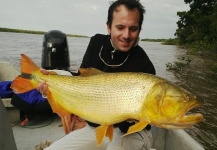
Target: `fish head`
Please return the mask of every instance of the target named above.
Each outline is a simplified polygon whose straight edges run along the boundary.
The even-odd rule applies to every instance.
[[[152,89],[147,96],[143,110],[146,112],[146,118],[147,116],[151,124],[156,125],[156,126],[164,128],[187,128],[203,120],[203,115],[200,113],[190,113],[189,111],[198,106],[202,105],[202,102],[201,102],[197,100],[195,95],[192,94],[184,89],[177,86],[171,83],[166,82],[162,82],[154,85]]]

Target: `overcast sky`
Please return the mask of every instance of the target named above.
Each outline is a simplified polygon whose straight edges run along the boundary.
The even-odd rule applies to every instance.
[[[107,34],[106,24],[107,16],[107,11],[110,4],[108,3],[112,0],[0,0],[0,27],[31,30],[42,31],[46,32],[50,30],[60,30],[67,34],[73,34],[91,36],[97,33]],[[177,28],[176,23],[179,19],[177,15],[177,11],[184,11],[189,10],[189,6],[184,3],[184,0],[140,0],[145,7],[146,11],[142,28],[140,35],[141,38],[174,38],[174,34]]]

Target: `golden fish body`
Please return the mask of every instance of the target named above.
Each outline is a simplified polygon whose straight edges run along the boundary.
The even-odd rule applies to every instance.
[[[191,109],[201,104],[201,103],[197,101],[195,96],[183,89],[162,78],[153,75],[141,73],[104,73],[94,69],[80,69],[81,75],[83,74],[86,76],[75,76],[45,75],[41,74],[38,67],[26,56],[22,53],[21,64],[21,71],[26,74],[31,74],[30,77],[31,81],[22,77],[22,75],[14,80],[11,86],[14,92],[24,92],[34,88],[41,82],[46,82],[48,85],[48,90],[47,94],[48,100],[54,112],[58,113],[60,115],[66,115],[72,113],[77,115],[84,119],[101,125],[96,131],[98,143],[99,145],[101,143],[104,136],[108,136],[112,140],[112,134],[106,132],[114,131],[110,126],[128,119],[133,119],[138,120],[138,123],[130,127],[126,135],[142,130],[148,124],[154,125],[159,127],[168,128],[187,128],[199,122],[203,119],[203,115],[199,113],[185,115]],[[90,75],[87,73],[93,74],[95,75]]]
[[[57,103],[63,108],[69,112],[76,114],[80,117],[95,123],[102,124],[114,124],[130,118],[133,118],[139,120],[148,115],[144,112],[143,116],[141,113],[142,108],[145,104],[147,95],[150,90],[156,82],[163,81],[159,78],[155,78],[154,77],[155,81],[153,80],[153,76],[151,75],[139,73],[105,73],[86,77],[79,77],[75,76],[73,77],[53,75],[39,75],[35,74],[33,75],[40,79],[40,81],[44,81],[48,84],[49,90]]]

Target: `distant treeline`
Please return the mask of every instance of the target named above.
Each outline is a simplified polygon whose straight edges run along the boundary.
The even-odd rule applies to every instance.
[[[36,34],[44,34],[47,32],[42,31],[38,31],[26,30],[18,29],[4,28],[0,27],[0,32],[10,32],[21,33]],[[89,37],[87,36],[79,35],[67,34],[66,33],[67,36],[72,37]]]
[[[166,40],[164,39],[141,39],[141,41],[156,42],[164,42]]]
[[[162,42],[162,44],[167,45],[177,45],[178,43],[178,39],[174,38],[175,39],[169,38],[171,39],[141,39],[141,41],[155,42]]]
[[[41,31],[37,31],[25,30],[17,29],[3,28],[0,27],[0,32],[10,32],[23,33],[37,34],[43,34],[46,32]]]
[[[0,32],[11,32],[20,33],[35,34],[44,34],[47,32],[41,31],[26,30],[18,29],[4,28],[0,27]],[[162,44],[169,45],[176,45],[177,43],[177,39],[143,39],[140,41],[144,41],[157,42],[162,42]],[[78,35],[70,34],[66,34],[67,36],[72,37],[83,37],[88,38],[88,36]]]

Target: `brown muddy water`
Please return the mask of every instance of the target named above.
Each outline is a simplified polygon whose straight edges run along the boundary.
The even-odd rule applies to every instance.
[[[175,46],[163,45],[157,42],[140,42],[139,45],[144,48],[144,49],[150,58],[156,68],[157,75],[165,78],[188,90],[196,95],[200,100],[204,101],[204,105],[194,110],[196,112],[200,112],[204,114],[205,119],[200,123],[186,130],[189,134],[207,150],[212,150],[217,149],[217,83],[217,79],[213,79],[210,77],[210,73],[206,68],[207,62],[211,60],[205,60],[198,57],[189,57],[192,61],[189,67],[184,68],[180,73],[175,73],[167,70],[166,65],[167,63],[171,63],[179,61],[178,57],[182,57],[185,53],[185,50]],[[0,32],[0,61],[5,61],[9,62],[13,65],[19,70],[20,66],[19,67],[20,55],[22,53],[27,54],[36,64],[40,66],[41,64],[42,47],[43,35],[26,34],[16,33],[8,33]],[[70,54],[70,64],[72,70],[76,70],[79,66],[89,41],[89,38],[76,38],[68,37],[68,43]]]
[[[178,72],[175,73],[178,80],[177,84],[191,92],[195,94],[200,101],[201,99],[204,103],[202,106],[195,109],[194,112],[200,112],[204,115],[205,119],[200,123],[186,130],[191,136],[202,144],[206,150],[213,150],[217,149],[217,80],[216,75],[215,77],[209,69],[208,69],[213,60],[211,59],[204,58],[197,56],[188,56],[190,55],[184,57],[189,57],[192,61],[189,66],[185,67],[182,71]]]

